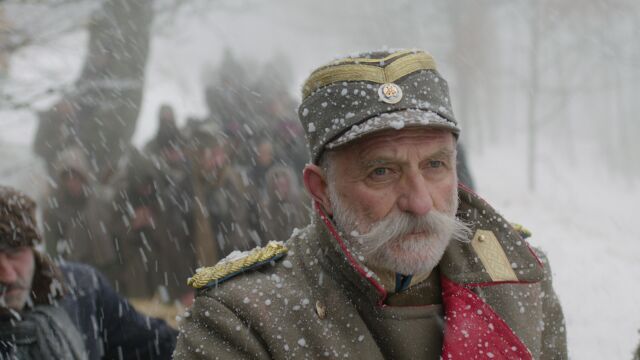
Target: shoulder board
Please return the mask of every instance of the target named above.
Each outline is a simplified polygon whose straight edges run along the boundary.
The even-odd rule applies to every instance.
[[[524,227],[523,225],[515,223],[511,223],[511,227],[512,226],[514,230],[516,230],[523,239],[526,239],[532,236],[532,235],[531,231]]]
[[[287,253],[288,249],[282,242],[271,241],[264,247],[258,247],[246,252],[241,253],[237,252],[232,253],[224,259],[217,263],[215,266],[197,269],[196,274],[187,280],[187,284],[192,287],[198,289],[217,285],[237,275],[260,267],[283,257]]]

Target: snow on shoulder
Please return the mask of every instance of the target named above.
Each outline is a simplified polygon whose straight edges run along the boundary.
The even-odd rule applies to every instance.
[[[249,251],[234,251],[215,265],[211,267],[200,268],[196,270],[196,274],[187,281],[188,285],[197,289],[206,288],[217,285],[237,275],[260,267],[266,264],[280,259],[289,251],[282,241],[271,241],[264,247],[257,247]]]

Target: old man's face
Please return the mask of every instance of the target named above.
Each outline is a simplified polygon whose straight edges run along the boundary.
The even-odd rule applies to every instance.
[[[0,308],[6,308],[18,311],[23,310],[31,291],[31,287],[35,269],[35,261],[33,249],[30,247],[19,247],[15,248],[11,248],[0,251],[0,283],[2,290],[0,293]]]
[[[459,237],[467,230],[455,217],[457,206],[457,182],[455,158],[455,140],[451,132],[428,129],[410,128],[399,130],[388,130],[373,134],[333,152],[328,160],[327,189],[331,212],[336,223],[350,243],[353,250],[368,264],[406,274],[416,274],[430,271],[436,266],[449,242],[453,237]]]

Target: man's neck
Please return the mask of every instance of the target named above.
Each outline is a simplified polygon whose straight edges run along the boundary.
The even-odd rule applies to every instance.
[[[377,275],[384,288],[390,294],[403,291],[420,283],[427,279],[430,275],[431,271],[419,274],[401,274],[385,268],[365,263],[366,266]],[[400,285],[398,281],[406,283]]]

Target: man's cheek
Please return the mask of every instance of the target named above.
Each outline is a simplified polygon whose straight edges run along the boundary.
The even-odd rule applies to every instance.
[[[384,194],[381,194],[374,197],[368,202],[362,204],[364,207],[364,213],[367,219],[372,223],[377,222],[382,220],[386,217],[392,214],[395,206],[395,200]]]

